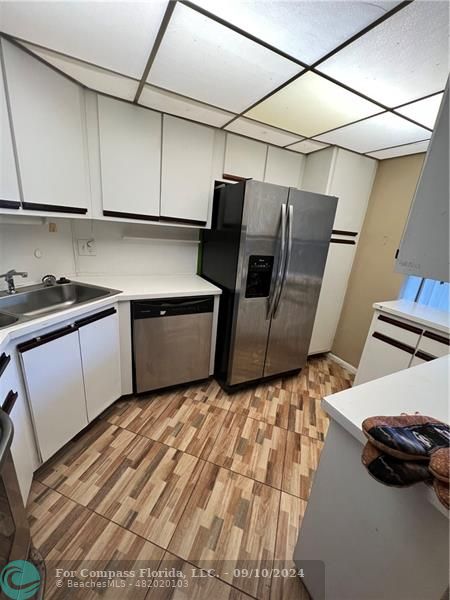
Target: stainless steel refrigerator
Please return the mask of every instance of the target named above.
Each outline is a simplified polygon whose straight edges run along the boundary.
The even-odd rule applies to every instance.
[[[219,312],[215,367],[215,375],[222,386],[230,391],[245,384],[300,370],[305,365],[338,198],[252,180],[232,184],[223,184],[215,190],[211,230],[203,230],[200,269],[201,275],[222,289]]]

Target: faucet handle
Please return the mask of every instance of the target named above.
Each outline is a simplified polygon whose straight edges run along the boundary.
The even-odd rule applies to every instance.
[[[55,276],[51,274],[48,274],[43,277],[42,278],[42,283],[46,286],[52,286],[56,284],[56,278]]]
[[[6,280],[10,279],[15,276],[20,276],[25,278],[28,276],[28,272],[19,272],[14,269],[12,269],[3,274],[0,274],[0,278],[5,278]]]

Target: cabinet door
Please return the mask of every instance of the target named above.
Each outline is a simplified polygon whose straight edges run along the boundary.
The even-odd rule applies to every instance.
[[[337,149],[331,179],[327,193],[339,197],[334,224],[334,229],[346,231],[360,232],[362,226],[371,192],[377,167],[377,161],[371,158],[358,155],[342,149]]]
[[[259,181],[264,181],[265,166],[267,151],[267,145],[263,143],[227,133],[224,168],[224,173],[230,175],[246,178],[252,178]]]
[[[87,171],[86,140],[83,89],[79,86],[6,41],[2,41],[6,73],[6,79],[11,107],[13,127],[17,148],[19,167],[23,192],[23,207],[32,210],[45,210],[85,214],[90,206]]]
[[[43,462],[49,458],[88,424],[78,332],[74,331],[43,343],[38,341],[30,345],[29,350],[25,344],[20,346],[23,370],[39,448]],[[49,334],[49,338],[58,334],[58,333]]]
[[[267,160],[264,181],[271,183],[290,187],[301,188],[301,179],[304,163],[304,157],[300,154],[272,146],[268,147]]]
[[[117,311],[113,307],[78,322],[80,346],[81,352],[88,419],[90,422],[94,419],[105,409],[121,396],[119,324]]]
[[[161,131],[161,114],[100,95],[98,95],[98,109],[103,207],[104,213],[121,213],[125,216],[159,217],[160,195]]]
[[[0,377],[0,405],[4,402],[10,392],[17,393],[17,398],[9,415],[13,423],[14,429],[14,434],[11,446],[11,452],[23,500],[26,505],[33,477],[33,473],[39,465],[39,461],[30,412],[25,392],[20,375],[15,348],[10,346],[3,355],[5,359],[0,359],[1,363],[9,358],[9,363]],[[0,364],[0,371],[3,369]]]
[[[209,205],[213,192],[212,163],[214,148],[214,129],[169,116],[164,115],[163,128],[161,200],[161,218],[167,218],[179,220],[197,221],[203,224],[207,222]]]
[[[321,288],[309,350],[309,354],[327,352],[331,350],[342,308],[355,253],[355,244],[332,243],[330,245]]]
[[[16,165],[14,156],[11,131],[9,118],[6,99],[6,92],[2,70],[0,67],[0,129],[1,133],[0,162],[0,208],[9,208],[16,209],[20,207],[20,197]]]
[[[396,340],[374,331],[367,340],[355,380],[355,386],[399,371],[409,367],[413,357],[414,352],[414,348],[407,346]]]

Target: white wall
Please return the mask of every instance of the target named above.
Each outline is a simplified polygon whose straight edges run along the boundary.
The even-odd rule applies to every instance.
[[[29,275],[27,280],[16,279],[16,285],[28,285],[40,281],[43,275],[50,273],[60,276],[91,274],[129,274],[139,275],[196,273],[198,244],[194,243],[198,238],[198,230],[190,228],[153,226],[146,224],[132,224],[83,220],[55,219],[28,219],[25,224],[13,218],[3,217],[0,223],[0,274],[12,268],[28,271]],[[78,256],[77,239],[92,239],[96,241],[96,256]],[[56,225],[56,232],[50,231],[50,223]],[[4,283],[0,281],[0,289],[4,289]],[[39,259],[35,253],[42,255]]]

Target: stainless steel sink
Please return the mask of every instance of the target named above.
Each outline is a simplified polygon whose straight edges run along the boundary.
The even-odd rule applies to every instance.
[[[80,283],[70,282],[50,286],[38,285],[21,288],[13,295],[0,295],[0,327],[4,327],[19,321],[28,320],[52,313],[64,310],[73,306],[81,305],[91,301],[119,293],[118,290]]]
[[[18,321],[18,317],[17,317],[13,315],[2,313],[0,313],[0,329],[11,325]]]

